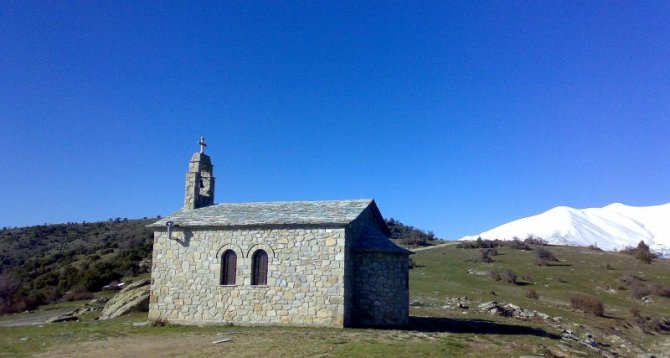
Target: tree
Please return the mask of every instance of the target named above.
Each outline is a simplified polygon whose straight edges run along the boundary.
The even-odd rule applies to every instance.
[[[640,242],[637,247],[635,257],[639,260],[644,263],[650,264],[654,261],[655,255],[650,251],[649,246],[644,243],[644,241],[640,241]]]

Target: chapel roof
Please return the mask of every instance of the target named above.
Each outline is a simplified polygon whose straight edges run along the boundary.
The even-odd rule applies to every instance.
[[[148,226],[151,227],[164,227],[168,221],[172,221],[175,225],[188,226],[251,226],[274,225],[346,225],[353,221],[370,205],[376,206],[373,199],[358,199],[354,200],[306,201],[232,203],[224,203],[191,210],[180,210]]]

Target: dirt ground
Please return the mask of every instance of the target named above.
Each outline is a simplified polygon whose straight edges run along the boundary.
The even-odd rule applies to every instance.
[[[201,336],[194,334],[188,334],[175,339],[175,337],[151,337],[141,336],[114,338],[96,341],[78,343],[75,351],[69,346],[57,347],[36,357],[98,357],[102,356],[106,358],[113,357],[172,357],[225,355],[227,349],[226,345],[231,343],[212,344],[217,340],[224,339],[219,336]]]

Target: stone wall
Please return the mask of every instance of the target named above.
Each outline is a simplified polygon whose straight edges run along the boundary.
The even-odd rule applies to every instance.
[[[351,315],[352,323],[356,325],[387,326],[404,325],[408,323],[409,310],[408,267],[408,256],[404,255],[375,252],[354,252],[353,257],[354,269]]]
[[[149,320],[162,319],[172,322],[189,324],[214,323],[326,326],[342,327],[344,323],[344,257],[345,235],[344,228],[316,228],[196,229],[192,230],[175,228],[172,240],[168,240],[165,230],[155,231],[154,238],[153,263]],[[268,283],[263,286],[251,286],[251,258],[256,249],[264,249],[268,255]],[[236,286],[219,286],[221,257],[227,249],[235,251],[237,258]]]
[[[214,203],[215,178],[213,176],[213,166],[210,157],[202,153],[195,153],[189,163],[189,168],[186,176],[184,209],[190,210],[211,205]]]
[[[378,221],[378,217],[369,206],[347,227],[346,264],[345,273],[347,278],[345,282],[345,326],[395,326],[407,324],[409,312],[408,265],[408,255],[403,253],[385,251],[390,241],[382,230]],[[370,251],[361,251],[365,248]],[[375,251],[375,247],[381,250]]]

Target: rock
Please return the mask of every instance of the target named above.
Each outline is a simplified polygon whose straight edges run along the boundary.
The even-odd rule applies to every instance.
[[[505,304],[505,308],[515,311],[521,310],[520,309],[520,307],[516,305],[509,303],[506,306]]]
[[[411,302],[410,303],[409,305],[413,307],[420,307],[424,306],[424,303],[421,301],[419,300],[415,300]]]
[[[587,338],[579,342],[583,344],[594,348],[599,348],[599,346],[597,342],[592,338]]]
[[[54,323],[70,321],[78,321],[79,317],[69,314],[65,314],[59,316],[53,317],[45,321],[45,323]]]
[[[93,299],[88,302],[87,305],[92,306],[97,306],[101,304],[103,304],[109,301],[111,299],[108,297],[98,297],[100,298]]]
[[[477,276],[486,276],[487,274],[486,272],[482,271],[475,270],[471,269],[466,270],[466,273]]]
[[[498,303],[495,301],[491,301],[483,303],[479,305],[478,304],[478,308],[483,311],[488,311],[494,308],[496,308],[498,307]]]
[[[651,296],[645,296],[641,298],[641,301],[646,304],[654,303],[653,302],[653,300]]]
[[[150,279],[145,279],[132,283],[126,287],[107,302],[100,316],[101,320],[111,319],[131,312],[137,311],[144,312],[148,311],[150,291]]]

